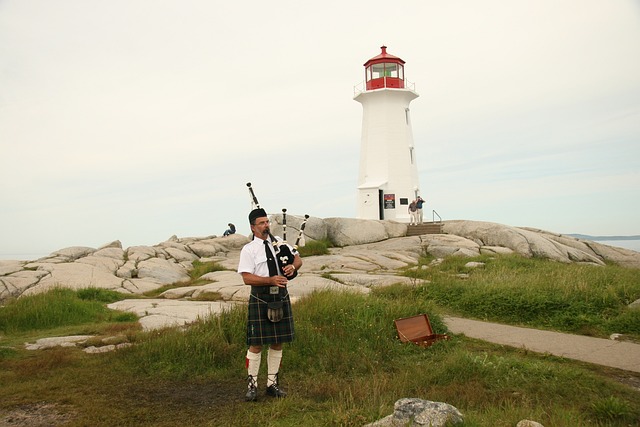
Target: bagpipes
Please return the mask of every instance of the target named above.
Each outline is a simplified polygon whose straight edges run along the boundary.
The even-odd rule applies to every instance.
[[[279,242],[269,231],[269,235],[276,253],[276,260],[281,271],[284,271],[284,267],[293,263],[295,257],[291,249],[286,240],[286,219],[287,221],[286,213],[287,209],[283,207],[282,212],[283,238]],[[309,215],[305,215],[300,227],[296,241],[293,247],[295,251],[304,235],[304,231]],[[256,208],[261,208],[250,182],[246,184],[249,190],[252,201],[252,205]],[[290,280],[294,279],[298,273],[295,269],[293,275],[286,277]]]

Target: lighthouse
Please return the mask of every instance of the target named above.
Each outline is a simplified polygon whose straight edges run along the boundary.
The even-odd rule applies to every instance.
[[[366,219],[384,219],[402,222],[410,222],[408,206],[420,193],[409,105],[419,95],[414,91],[414,86],[405,79],[405,61],[388,53],[386,46],[381,46],[381,53],[364,63],[365,81],[354,89],[354,100],[362,104],[363,109],[360,160],[357,193],[357,218]]]

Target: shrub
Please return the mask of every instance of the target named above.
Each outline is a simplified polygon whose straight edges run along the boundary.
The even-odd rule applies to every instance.
[[[604,422],[617,421],[625,422],[625,421],[629,422],[634,421],[633,412],[628,403],[611,395],[610,397],[604,398],[592,404],[591,411],[596,418]]]
[[[329,253],[329,248],[333,246],[329,240],[323,239],[325,240],[313,240],[308,242],[303,246],[298,248],[301,257],[311,256],[318,255],[325,255]]]
[[[91,287],[92,288],[88,288],[77,290],[76,293],[79,298],[83,300],[96,301],[109,304],[130,297],[116,291],[109,290]]]
[[[193,268],[189,273],[192,280],[195,280],[208,273],[218,271],[223,271],[226,269],[216,262],[212,261],[203,262],[198,260],[194,260],[192,264]]]

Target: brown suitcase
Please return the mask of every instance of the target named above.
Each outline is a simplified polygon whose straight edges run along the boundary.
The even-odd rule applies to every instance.
[[[423,314],[394,320],[394,322],[400,342],[411,342],[423,347],[428,347],[439,340],[449,340],[448,336],[444,334],[434,334],[431,327],[429,319],[427,314]]]

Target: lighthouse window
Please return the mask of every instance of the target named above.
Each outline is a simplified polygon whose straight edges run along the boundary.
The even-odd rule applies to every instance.
[[[402,65],[395,63],[380,63],[378,64],[374,64],[366,69],[366,80],[368,81],[381,78],[386,77],[398,78],[402,80],[404,79],[404,68]]]
[[[385,77],[389,77],[398,78],[400,73],[399,74],[399,69],[403,69],[396,63],[381,63],[379,64],[374,64],[370,67],[371,75],[367,77],[370,79],[375,79]]]
[[[398,76],[398,64],[394,63],[386,63],[384,64],[385,68],[384,72],[386,77],[392,77],[397,78]]]
[[[385,73],[385,69],[384,65],[386,64],[373,64],[371,67],[372,76],[371,77],[372,79],[383,78]]]

